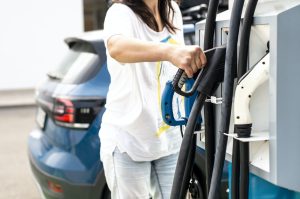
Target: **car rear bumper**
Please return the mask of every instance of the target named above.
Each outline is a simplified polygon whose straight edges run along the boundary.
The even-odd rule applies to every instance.
[[[86,185],[72,184],[62,179],[55,177],[49,175],[40,170],[33,162],[30,158],[30,163],[33,174],[37,182],[42,194],[44,198],[49,199],[80,199],[84,198],[95,199],[100,199],[105,187],[105,183],[104,174],[100,174],[99,177],[102,176],[102,179],[98,179],[96,184]],[[49,188],[49,184],[50,182],[60,186],[63,191],[58,193],[59,192],[55,192]]]
[[[94,174],[96,179],[92,182],[88,182],[89,176],[94,171],[90,170],[83,170],[77,165],[78,161],[74,161],[75,156],[72,154],[54,147],[50,146],[43,134],[41,130],[36,129],[31,132],[29,137],[28,144],[28,154],[32,172],[38,184],[40,190],[43,196],[48,199],[58,199],[62,198],[67,199],[83,199],[81,198],[97,199],[101,198],[102,193],[106,187],[106,184],[103,169]],[[57,168],[55,163],[51,157],[55,157],[62,154],[66,165],[74,164],[72,165],[73,171],[68,166],[62,167],[62,164],[58,161],[61,159],[56,159],[57,163]],[[60,189],[53,189],[53,184]],[[77,170],[73,169],[75,168],[80,168]],[[81,180],[83,182],[78,182]]]

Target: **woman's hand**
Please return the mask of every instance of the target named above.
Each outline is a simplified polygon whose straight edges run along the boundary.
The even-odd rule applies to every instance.
[[[191,45],[193,46],[186,46],[172,45],[170,51],[168,51],[168,59],[171,63],[179,68],[183,69],[190,79],[199,69],[200,69],[205,66],[206,62],[207,62],[205,54],[203,52],[199,46]]]

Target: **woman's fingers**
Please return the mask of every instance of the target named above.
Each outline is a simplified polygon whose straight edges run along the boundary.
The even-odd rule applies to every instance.
[[[200,51],[200,59],[202,64],[201,68],[205,66],[207,62],[206,56],[205,55],[201,49],[200,48],[201,53]]]
[[[193,73],[196,73],[198,70],[199,60],[200,62],[199,58],[197,61],[196,55],[192,60],[191,65],[191,67],[193,71]]]
[[[202,62],[200,58],[200,53],[202,52],[200,48],[199,47],[196,51],[194,59],[196,64],[197,70],[197,71],[202,68]]]
[[[193,45],[195,46],[175,46],[175,45],[171,47],[173,48],[170,52],[171,52],[169,61],[170,60],[173,64],[179,68],[183,69],[188,76],[189,78],[193,77],[193,74],[197,72],[200,69],[206,64],[206,59],[205,55],[199,46]]]
[[[194,73],[198,72],[197,71],[205,66],[207,61],[206,58],[205,54],[203,52],[200,47],[196,46],[192,46],[194,47],[192,56],[192,60],[193,60],[190,64],[191,69],[192,67],[193,73]]]
[[[194,72],[190,65],[186,65],[182,68],[190,79],[191,77],[192,79]]]

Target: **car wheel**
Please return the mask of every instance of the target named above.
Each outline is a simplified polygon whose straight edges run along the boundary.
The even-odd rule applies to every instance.
[[[195,166],[193,173],[193,177],[190,181],[186,197],[186,199],[205,199],[204,190],[203,191],[204,187],[202,186],[204,186],[203,182],[204,182],[201,176],[200,174],[199,176],[199,169],[196,167]]]

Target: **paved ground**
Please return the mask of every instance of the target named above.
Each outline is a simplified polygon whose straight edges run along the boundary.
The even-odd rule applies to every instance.
[[[0,108],[0,199],[41,199],[31,173],[29,164],[27,156],[27,137],[32,128],[35,126],[34,116],[35,116],[35,106],[20,107]]]
[[[0,90],[0,108],[3,107],[11,107],[29,105],[33,105],[35,101],[34,98],[34,90],[33,88],[31,89],[27,89],[9,90]]]

